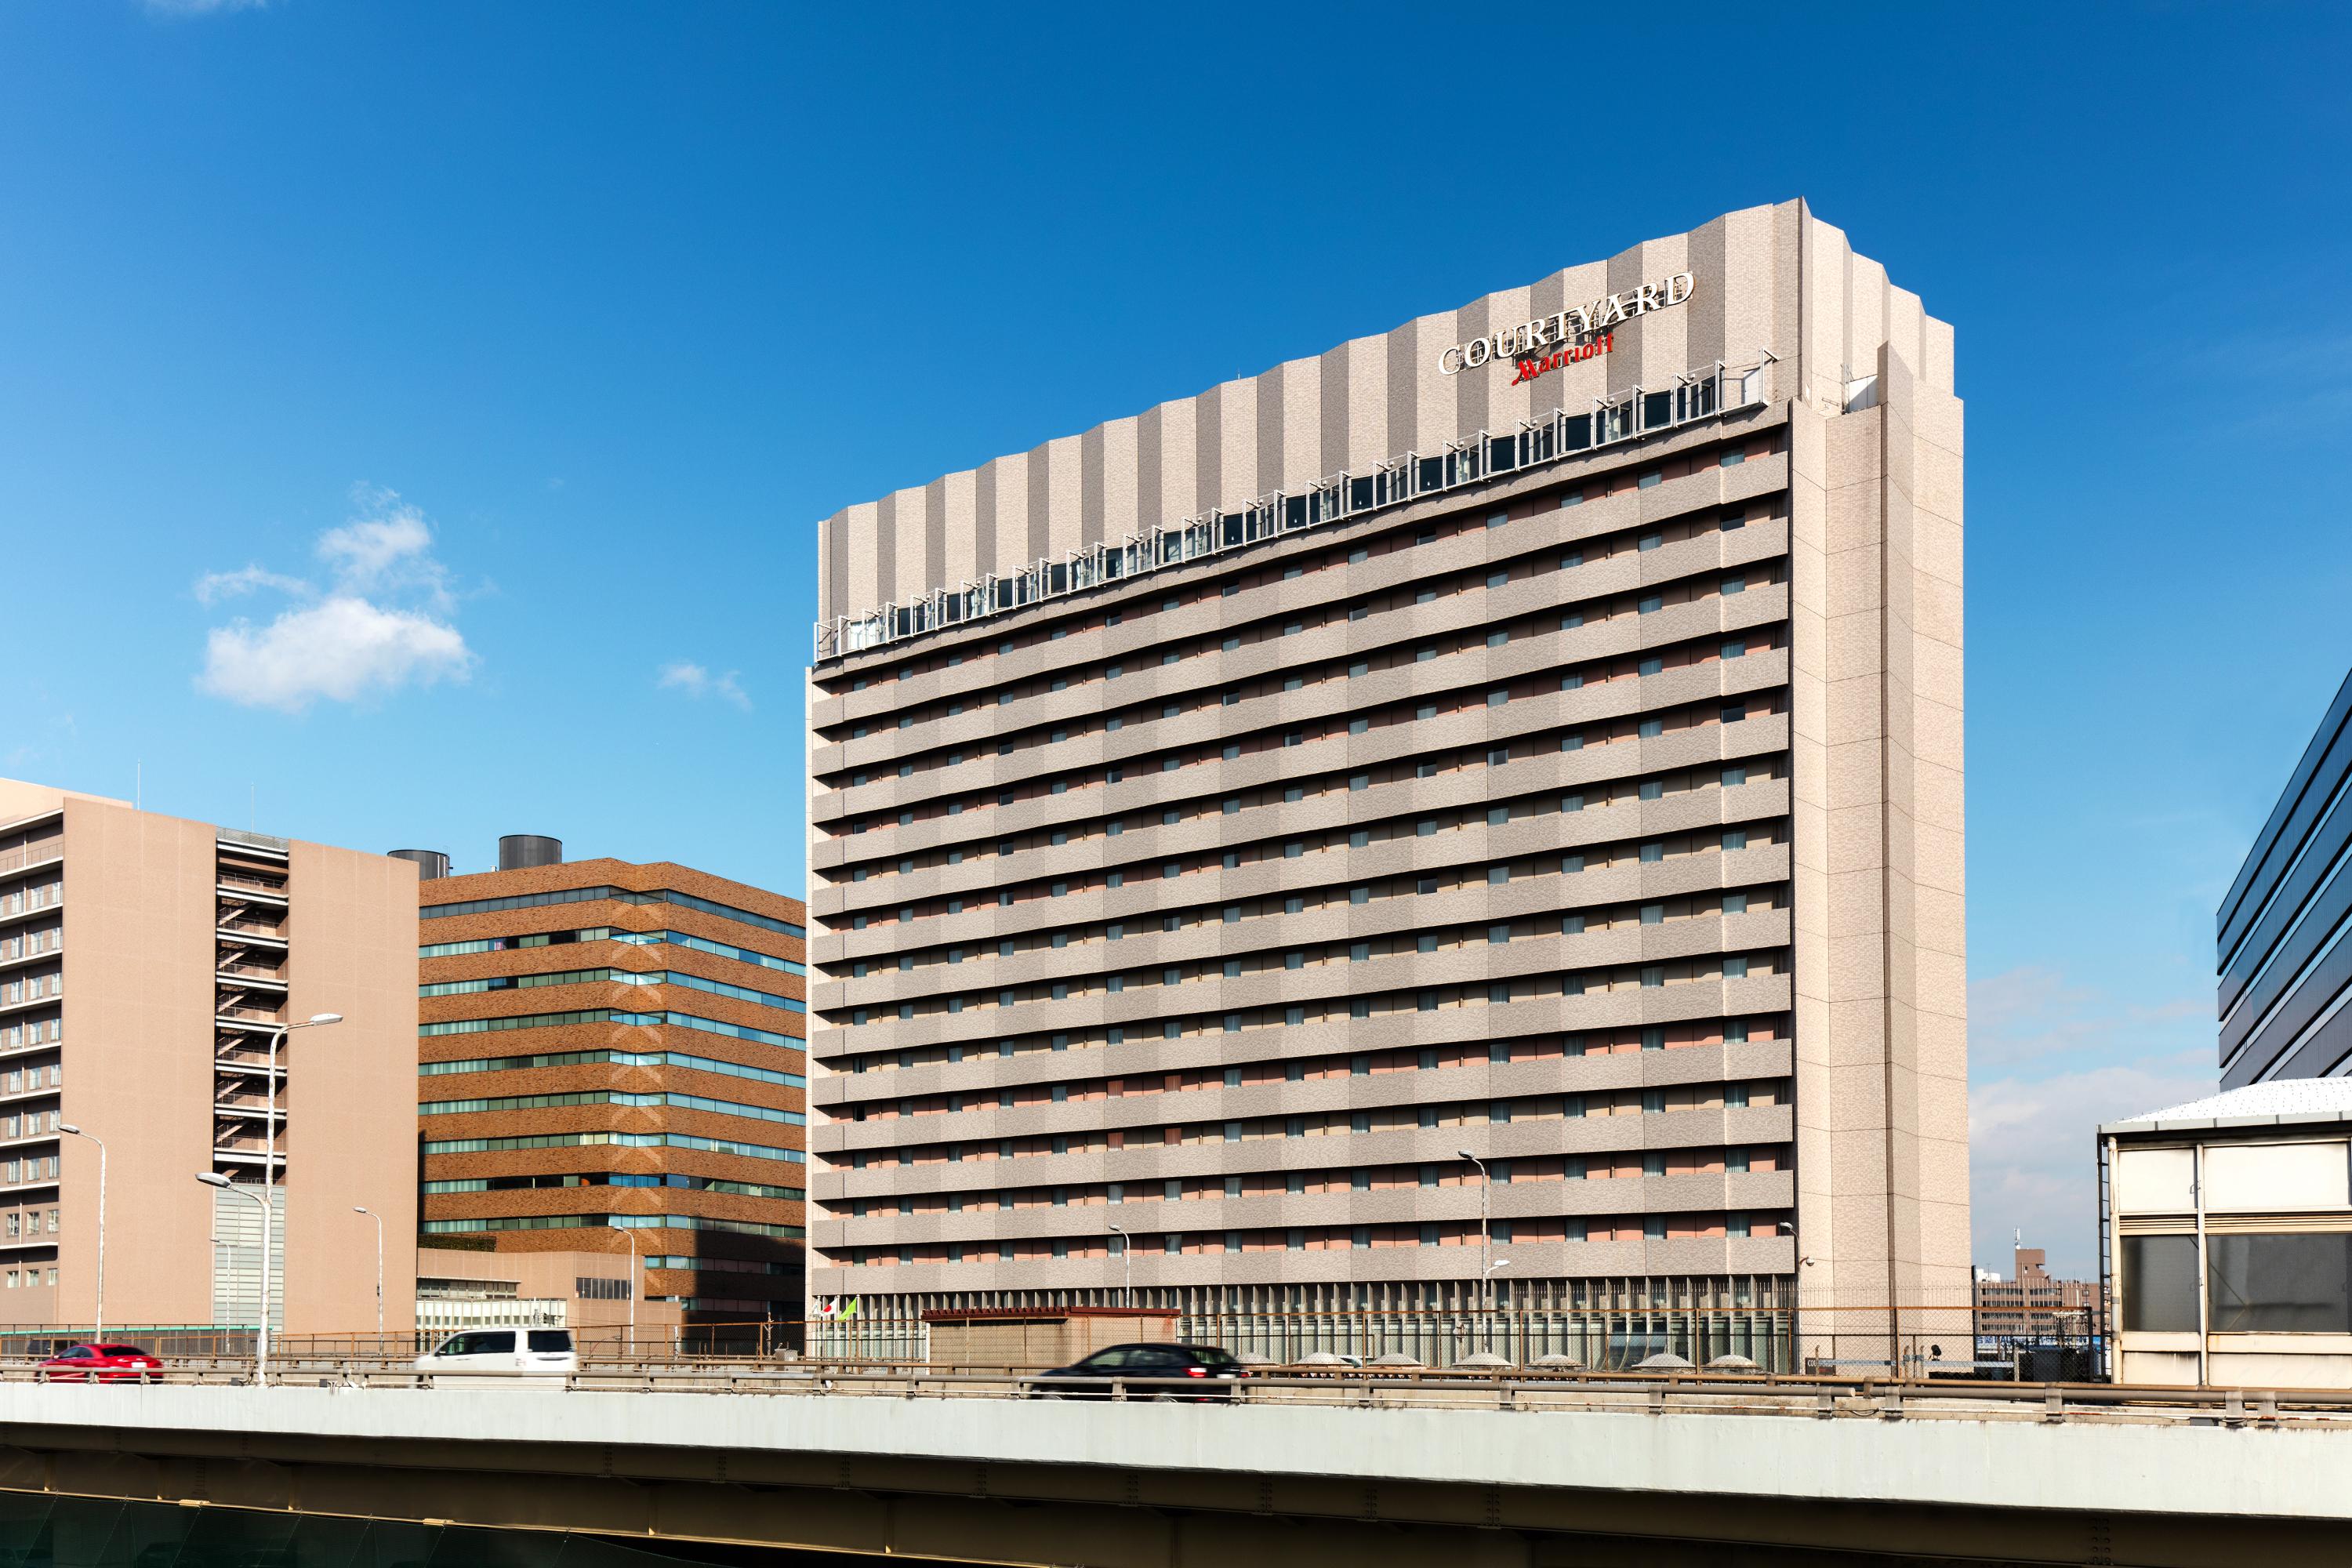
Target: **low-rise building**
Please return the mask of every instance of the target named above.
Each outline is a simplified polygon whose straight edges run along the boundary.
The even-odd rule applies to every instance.
[[[2352,1080],[2284,1079],[2245,1087],[2099,1128],[2102,1268],[2114,1335],[2113,1373],[2121,1382],[2273,1388],[2352,1388]]]
[[[417,1251],[415,1315],[420,1339],[429,1343],[446,1333],[475,1327],[570,1327],[583,1342],[619,1341],[634,1322],[639,1339],[669,1335],[683,1323],[683,1315],[674,1300],[639,1300],[633,1310],[629,1294],[641,1279],[639,1260],[619,1251],[503,1251],[489,1247],[421,1247]]]
[[[2005,1339],[2079,1335],[2090,1332],[2095,1315],[2098,1290],[2095,1282],[2056,1279],[2047,1271],[2044,1249],[2022,1247],[2021,1243],[2013,1248],[2014,1273],[2006,1279],[1989,1271],[1979,1271],[1974,1289],[1977,1335]]]

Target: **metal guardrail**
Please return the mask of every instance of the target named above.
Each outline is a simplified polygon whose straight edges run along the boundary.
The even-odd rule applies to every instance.
[[[2161,1424],[2352,1426],[2352,1392],[2335,1390],[2259,1391],[2077,1384],[2032,1384],[1768,1374],[1514,1372],[1497,1374],[1399,1368],[1276,1368],[1213,1387],[1191,1378],[1056,1379],[1035,1368],[940,1368],[820,1362],[664,1361],[593,1364],[566,1374],[441,1373],[437,1380],[475,1384],[499,1380],[535,1388],[658,1394],[686,1393],[801,1397],[1081,1399],[1127,1403],[1174,1401],[1253,1405],[1298,1404],[1381,1408],[1714,1414],[1816,1418],[1954,1419],[2042,1422],[2090,1419]],[[273,1364],[271,1383],[282,1386],[418,1390],[436,1384],[407,1357],[299,1357]],[[200,1358],[152,1373],[98,1380],[101,1385],[251,1386],[253,1363],[240,1358]],[[0,1362],[0,1384],[54,1381],[37,1363]]]

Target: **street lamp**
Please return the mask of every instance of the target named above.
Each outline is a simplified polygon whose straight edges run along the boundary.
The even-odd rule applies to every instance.
[[[637,1241],[637,1227],[621,1227],[629,1241],[632,1257],[632,1271],[629,1285],[629,1301],[627,1323],[628,1341],[625,1350],[625,1357],[633,1352],[637,1317],[637,1300],[642,1289],[644,1277],[642,1248]]]
[[[1131,1238],[1124,1228],[1115,1224],[1108,1224],[1108,1228],[1120,1237],[1125,1279],[1123,1293],[1123,1304],[1127,1309],[1132,1310]]]
[[[322,1012],[304,1021],[283,1024],[272,1034],[268,1058],[264,1178],[263,1210],[261,1258],[260,1263],[263,1284],[262,1361],[266,1363],[269,1289],[274,1237],[275,1137],[277,1119],[278,1055],[288,1032],[298,1028],[330,1026],[342,1021],[341,1014]],[[226,1177],[215,1184],[227,1185]]]
[[[257,1385],[266,1385],[268,1379],[268,1330],[271,1312],[271,1287],[266,1262],[260,1277],[260,1308],[257,1331],[256,1381]],[[210,1187],[232,1193],[261,1206],[263,1210],[264,1234],[266,1238],[270,1210],[268,1201],[216,1172],[199,1173],[195,1179]]]
[[[383,1271],[383,1232],[382,1216],[362,1205],[354,1205],[353,1212],[369,1217],[374,1222],[376,1237],[376,1259],[375,1295],[379,1345],[377,1353],[382,1353],[384,1331]]]
[[[1476,1167],[1480,1181],[1481,1214],[1481,1309],[1487,1313],[1490,1335],[1492,1306],[1491,1227],[1489,1215],[1489,1178],[1486,1164],[1470,1151],[1460,1150],[1458,1156]]]
[[[63,1133],[85,1139],[98,1146],[100,1162],[97,1218],[96,1292],[94,1338],[103,1342],[107,1164],[107,1152],[105,1142],[75,1123],[60,1122],[58,1130]]]

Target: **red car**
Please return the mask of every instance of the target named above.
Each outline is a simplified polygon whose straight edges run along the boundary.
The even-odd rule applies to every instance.
[[[144,1382],[162,1370],[163,1363],[134,1345],[120,1343],[84,1343],[38,1363],[41,1376],[51,1382]]]

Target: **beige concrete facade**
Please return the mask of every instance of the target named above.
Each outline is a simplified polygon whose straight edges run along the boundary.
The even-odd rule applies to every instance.
[[[582,1339],[649,1345],[667,1342],[686,1321],[678,1301],[655,1297],[639,1300],[634,1314],[635,1340],[630,1340],[632,1270],[643,1266],[625,1247],[589,1250],[554,1249],[529,1251],[423,1246],[416,1251],[417,1314],[420,1327],[446,1329],[523,1321],[550,1323],[584,1331]]]
[[[1473,1305],[1493,1258],[1503,1300],[1552,1326],[1523,1346],[1596,1359],[1684,1343],[1661,1310],[1713,1324],[1689,1349],[1865,1358],[1968,1306],[1959,410],[1949,329],[1795,203],[1752,210],[837,515],[824,525],[817,661],[811,680],[812,1295],[859,1295],[868,1325],[940,1308],[1108,1303],[1125,1279],[1115,1225],[1133,1238],[1136,1300],[1198,1314],[1445,1311]],[[1487,1163],[1491,1243],[1467,1150]]]
[[[415,869],[405,861],[215,827],[41,786],[0,780],[0,1323],[86,1329],[98,1314],[98,1147],[59,1129],[72,1123],[106,1145],[105,1319],[110,1328],[250,1326],[259,1311],[259,1205],[200,1185],[198,1173],[220,1172],[257,1194],[265,1149],[268,1037],[278,1023],[333,1011],[343,1023],[289,1034],[279,1058],[278,1322],[293,1334],[371,1331],[375,1325],[376,1230],[356,1205],[383,1216],[386,1328],[405,1330],[413,1306]]]

